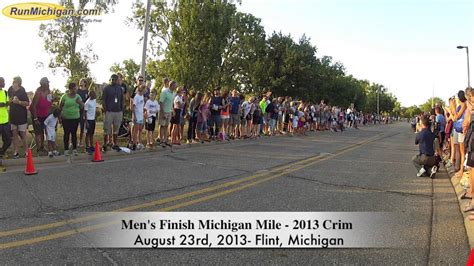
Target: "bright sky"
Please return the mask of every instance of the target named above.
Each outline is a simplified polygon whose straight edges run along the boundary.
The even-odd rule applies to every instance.
[[[297,40],[304,32],[318,48],[318,56],[327,55],[344,64],[348,73],[360,79],[365,79],[385,85],[394,93],[404,106],[424,103],[433,93],[445,100],[467,86],[467,74],[466,51],[455,49],[459,45],[471,47],[471,59],[474,55],[474,1],[467,0],[306,0],[242,0],[242,5],[237,9],[250,13],[262,19],[262,23],[268,34],[274,31],[289,33]],[[55,75],[47,68],[48,56],[44,51],[42,40],[38,35],[39,21],[25,21],[10,19],[0,14],[0,30],[2,43],[0,51],[0,76],[6,77],[6,82],[9,86],[13,77],[19,74],[23,79],[23,85],[29,91],[35,90],[41,77],[46,76],[50,78],[52,87],[63,89],[66,78],[59,72]],[[141,58],[141,45],[139,39],[143,32],[124,25],[124,20],[130,13],[132,1],[119,0],[114,13],[100,16],[102,22],[93,24],[88,29],[88,37],[83,41],[93,43],[94,52],[99,56],[99,61],[91,66],[93,75],[98,82],[105,82],[111,74],[109,69],[112,64],[130,58],[139,62]],[[0,9],[11,4],[28,1],[3,0],[0,4]],[[35,67],[37,62],[44,62],[44,69]],[[52,0],[39,2],[56,2]]]

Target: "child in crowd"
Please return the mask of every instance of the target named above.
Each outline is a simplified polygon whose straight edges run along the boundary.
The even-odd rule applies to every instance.
[[[84,107],[85,116],[86,122],[85,126],[86,128],[86,152],[90,153],[91,154],[96,150],[93,146],[93,139],[95,131],[96,121],[95,122],[96,116],[96,92],[92,90],[92,91],[89,92],[89,97],[86,101]]]
[[[298,128],[297,133],[300,135],[304,135],[305,133],[305,126],[306,122],[305,113],[302,111],[304,110],[303,107],[299,107],[297,115],[298,120],[297,121]]]
[[[59,108],[55,108],[51,114],[45,119],[44,124],[46,128],[46,131],[48,143],[48,155],[51,159],[54,156],[58,156],[61,154],[57,151],[56,142],[55,144],[56,136],[56,129],[59,117],[61,113],[61,111]]]
[[[291,102],[290,106],[291,124],[292,127],[291,134],[294,135],[298,133],[298,128],[299,114],[298,110],[297,110],[294,102]]]
[[[132,133],[132,140],[133,144],[132,146],[132,150],[141,149],[144,147],[141,143],[141,132],[143,128],[144,122],[144,104],[145,106],[144,98],[144,94],[146,91],[146,84],[138,86],[136,95],[134,96],[131,108],[132,112],[133,121],[134,125]]]
[[[157,114],[160,110],[160,106],[157,100],[156,99],[156,93],[157,92],[153,91],[150,93],[150,97],[146,102],[144,109],[145,107],[145,112],[147,120],[146,121],[145,128],[147,131],[147,146],[150,148],[154,147],[153,146],[153,142],[154,138],[153,136],[155,128],[157,116]]]

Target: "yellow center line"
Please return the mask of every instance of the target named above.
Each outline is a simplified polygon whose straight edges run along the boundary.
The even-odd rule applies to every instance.
[[[110,212],[124,212],[133,211],[158,205],[161,205],[184,199],[206,193],[236,185],[271,174],[273,172],[277,172],[296,165],[309,161],[317,159],[322,156],[315,156],[287,165],[278,167],[267,172],[260,173],[243,178],[217,185],[186,193],[150,202],[113,210]],[[67,225],[79,223],[92,220],[106,216],[106,213],[101,213],[74,219],[69,219],[62,221],[30,227],[29,227],[0,232],[0,237],[4,237],[21,234],[50,229]]]
[[[229,189],[196,199],[177,204],[159,209],[156,211],[170,211],[189,206],[204,202],[227,195],[231,193],[243,190],[247,188],[255,186],[262,183],[308,167],[315,164],[328,160],[340,155],[356,149],[367,143],[377,140],[380,136],[376,136],[367,140],[351,146],[333,155],[326,157],[319,156],[312,158],[303,161],[302,162],[311,161],[308,163],[301,164],[295,168],[283,167],[279,167],[281,172],[262,179],[233,188]],[[0,244],[0,249],[4,249],[22,246],[71,236],[79,233],[92,231],[100,229],[115,223],[117,222],[108,222],[106,223],[102,223],[95,225],[82,227],[77,229],[51,234],[45,236]],[[131,207],[120,209],[121,211],[126,211]],[[295,163],[290,166],[299,165]],[[84,218],[78,218],[77,221]],[[97,216],[96,214],[91,216]],[[287,169],[280,169],[285,168]]]

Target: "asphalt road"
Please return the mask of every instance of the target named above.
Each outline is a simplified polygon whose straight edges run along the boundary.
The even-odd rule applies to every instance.
[[[306,137],[266,137],[256,140],[237,141],[218,145],[206,144],[177,148],[173,154],[168,150],[111,158],[102,163],[75,162],[71,164],[54,164],[37,166],[39,174],[35,176],[23,176],[22,169],[11,169],[0,176],[0,264],[258,264],[452,264],[465,264],[469,251],[465,229],[455,194],[444,169],[434,179],[418,178],[410,161],[417,149],[408,123],[397,124],[363,128],[359,130],[350,129],[343,133],[318,132]],[[72,248],[74,242],[88,240],[80,229],[83,224],[66,222],[80,212],[114,210],[139,211],[295,211],[388,212],[395,218],[386,225],[387,237],[395,235],[397,239],[396,248],[346,249],[227,249],[223,250],[181,249],[120,249]],[[280,169],[294,169],[281,175]]]

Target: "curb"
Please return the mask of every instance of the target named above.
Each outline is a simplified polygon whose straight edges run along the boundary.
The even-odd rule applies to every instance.
[[[453,173],[455,173],[453,168],[449,166],[449,168],[445,166],[446,171],[448,175],[449,176],[459,204],[460,211],[463,216],[464,220],[464,223],[467,235],[470,248],[473,249],[474,247],[474,221],[469,220],[469,218],[470,212],[464,212],[463,210],[465,207],[469,202],[469,200],[464,200],[460,199],[461,197],[464,193],[465,192],[463,188],[460,183],[461,178],[455,178]]]
[[[113,158],[118,157],[141,155],[151,153],[159,153],[169,151],[170,147],[163,148],[157,144],[153,149],[154,150],[146,149],[140,150],[129,153],[121,152],[117,152],[113,150],[108,150],[106,153],[102,152],[103,159]],[[233,143],[240,143],[254,141],[258,139],[245,139],[243,140],[236,140],[216,142],[217,141],[210,142],[189,144],[173,145],[173,150],[176,151],[189,149],[208,146],[223,145],[227,145]],[[52,157],[51,159],[47,156],[34,156],[33,158],[35,165],[49,165],[47,164],[66,162],[67,158],[63,155]],[[1,160],[1,165],[5,167],[16,167],[25,166],[26,162],[26,158],[21,158],[19,159],[7,159]],[[73,161],[84,162],[91,161],[94,155],[92,154],[90,155],[86,153],[79,153],[78,155],[73,157]],[[276,136],[272,136],[272,138],[279,137],[285,137],[289,135],[278,135]],[[266,136],[259,138],[262,139],[268,138]]]
[[[222,145],[227,145],[232,143],[236,143],[249,142],[261,139],[265,139],[269,136],[262,136],[261,138],[253,139],[233,140],[229,141],[215,142],[217,141],[210,142],[190,144],[173,145],[173,150],[175,151],[188,149],[207,146]],[[106,153],[102,152],[102,157],[105,159],[111,158],[128,156],[141,155],[147,153],[158,153],[167,151],[170,148],[168,147],[164,149],[157,145],[152,149],[154,150],[145,149],[138,151],[133,151],[129,154],[124,152],[117,152],[110,150]],[[46,165],[56,163],[66,162],[67,158],[63,155],[62,155],[51,158],[47,156],[34,156],[33,158],[35,165]],[[26,165],[26,158],[22,158],[18,159],[6,159],[0,160],[0,165],[7,167],[18,167]],[[74,157],[73,161],[82,162],[91,161],[94,156],[86,153],[80,153]],[[327,131],[323,131],[307,132],[308,136],[316,135],[324,132],[331,133],[328,129]],[[271,138],[289,137],[290,135],[286,134],[284,135],[280,135],[272,136]],[[360,128],[370,128],[379,126],[383,125],[367,125]]]

